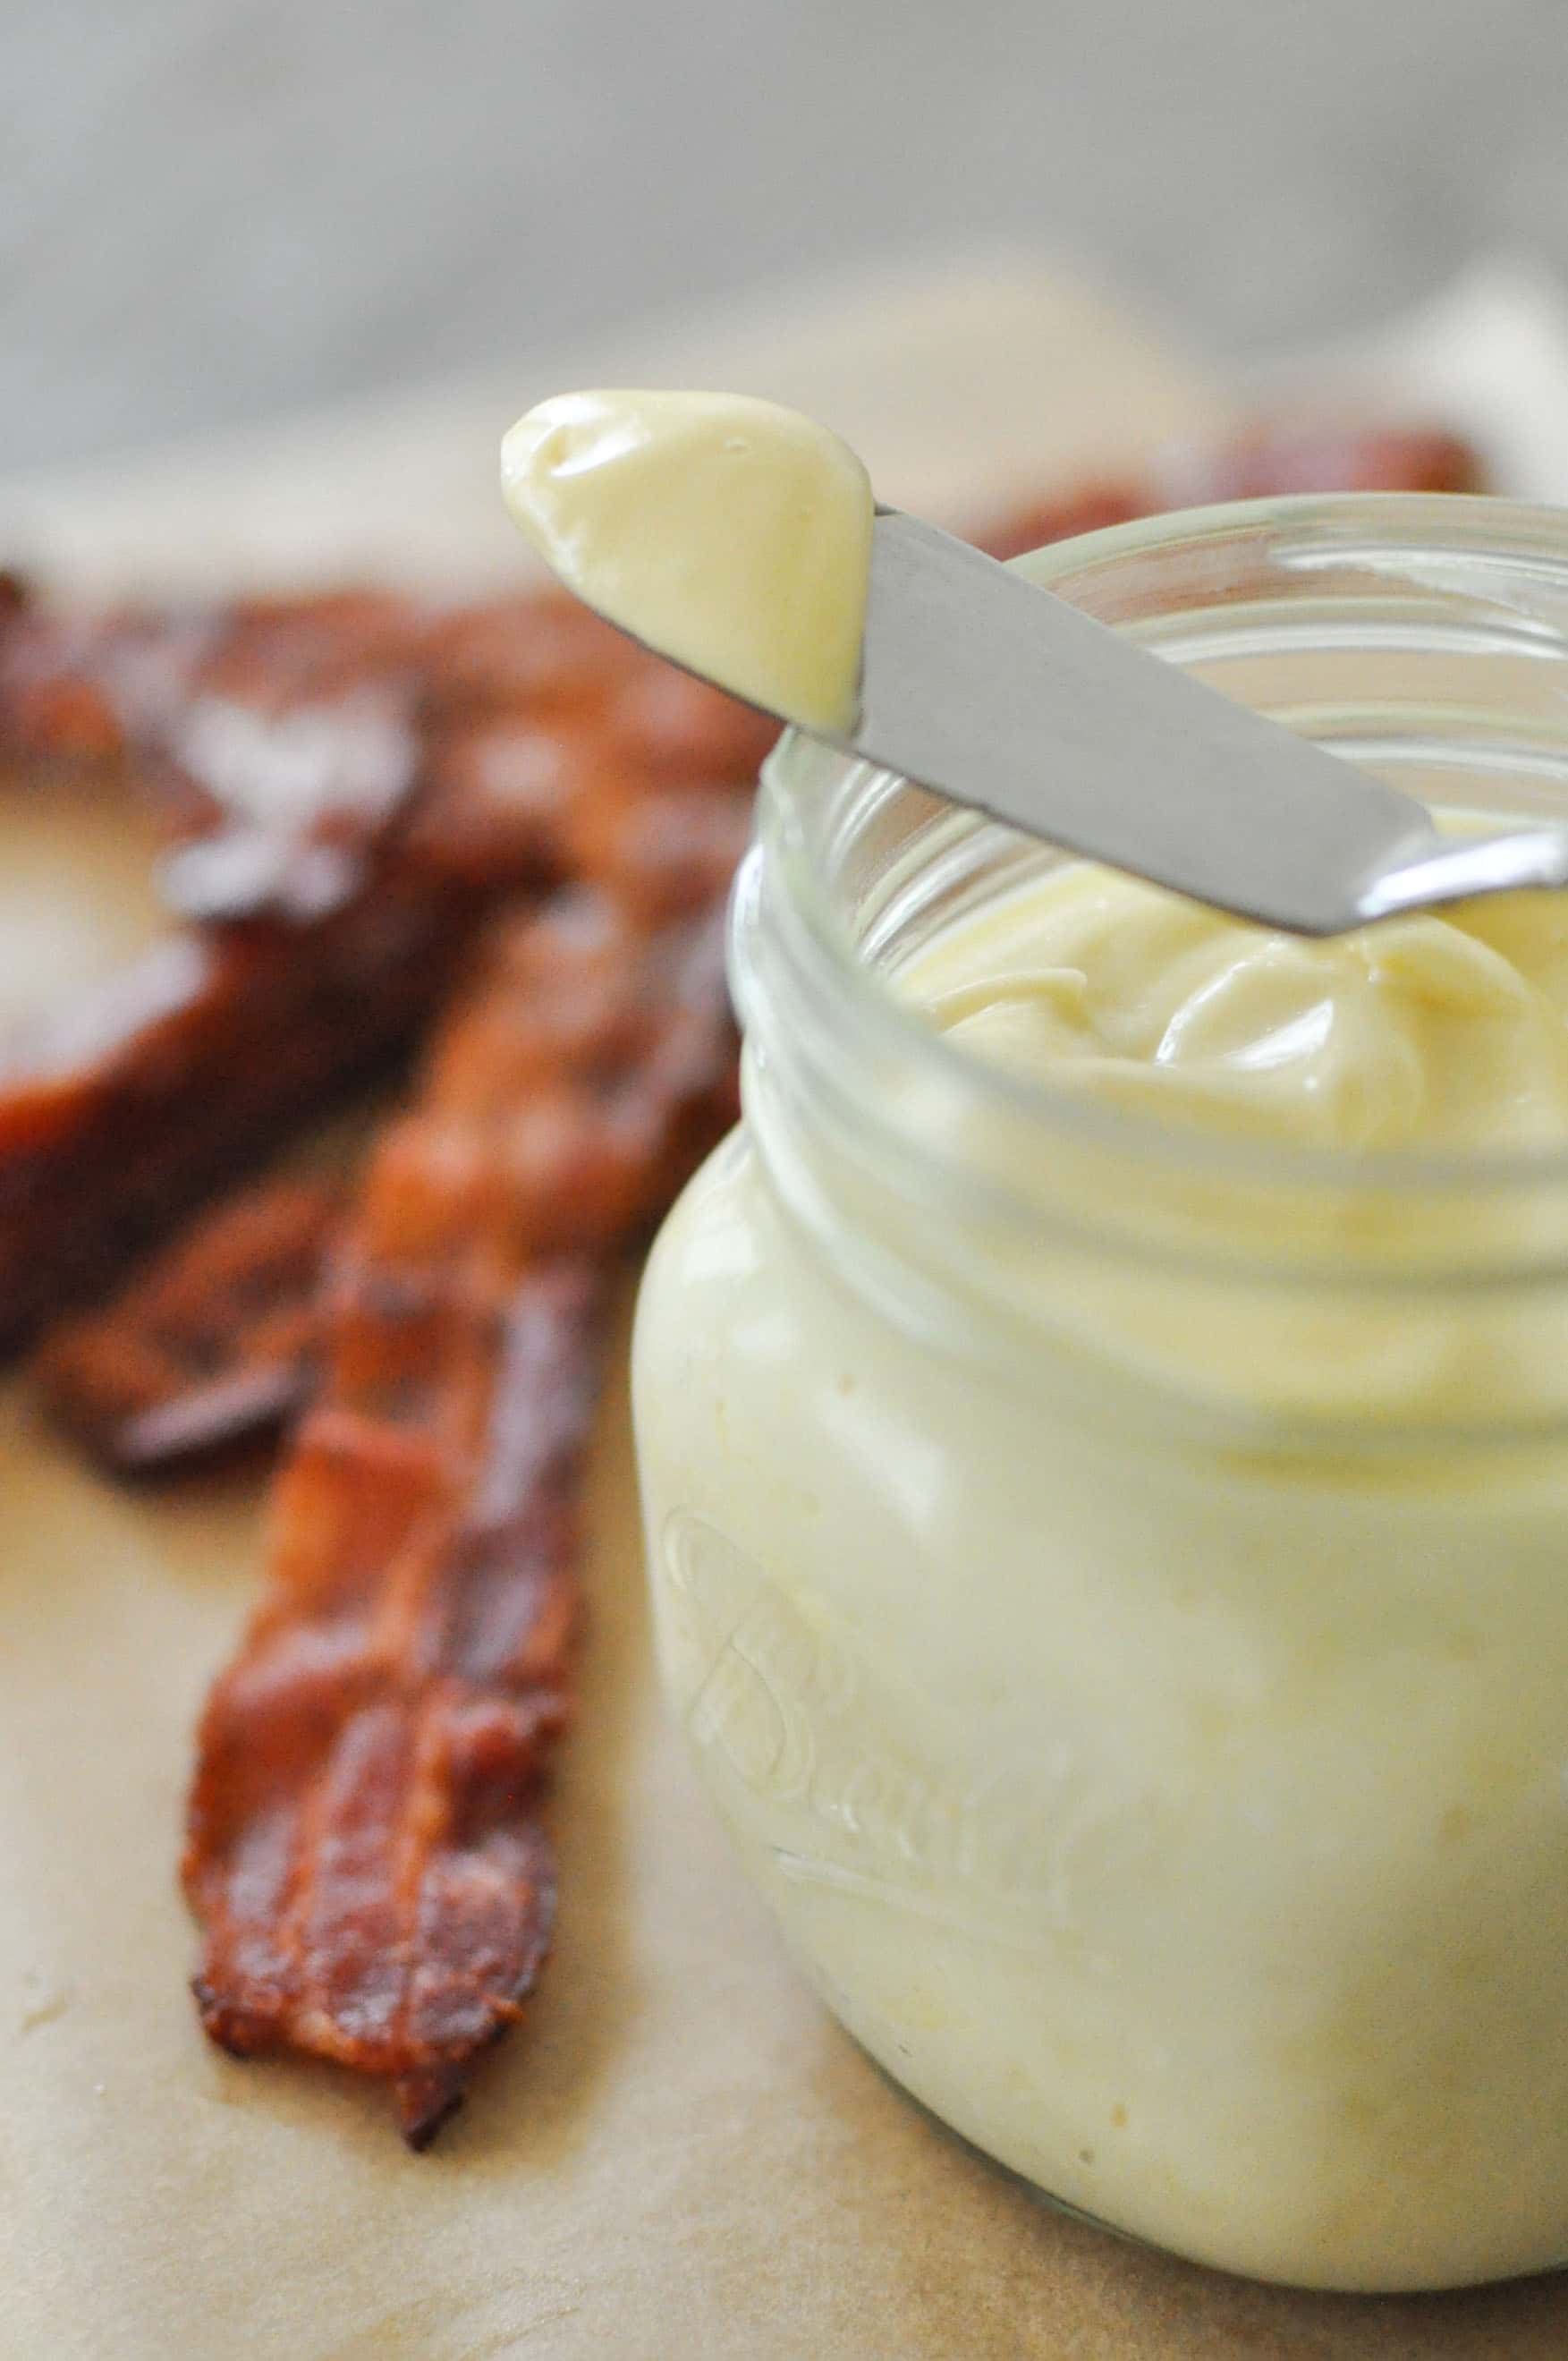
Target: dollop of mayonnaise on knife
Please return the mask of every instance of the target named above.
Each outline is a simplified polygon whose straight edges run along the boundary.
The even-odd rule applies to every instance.
[[[867,471],[849,445],[816,422],[768,401],[728,394],[594,390],[555,396],[528,412],[502,440],[502,491],[514,522],[565,584],[605,618],[659,653],[818,735],[849,735],[855,724],[871,561],[873,500]]]

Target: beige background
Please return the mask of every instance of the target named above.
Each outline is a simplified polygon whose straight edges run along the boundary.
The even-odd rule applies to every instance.
[[[1259,2290],[1144,2252],[1059,2217],[917,2111],[863,2059],[806,1992],[734,1868],[651,1694],[623,1391],[607,1405],[598,1460],[581,1731],[566,1761],[557,1816],[565,1892],[561,1941],[530,2021],[480,2075],[468,2108],[429,2157],[404,2153],[378,2095],[308,2068],[229,2062],[203,2046],[183,1992],[191,1939],[171,1886],[186,1734],[207,1670],[227,1645],[258,1562],[255,1500],[227,1483],[163,1509],[129,1504],[82,1477],[12,1398],[0,1433],[6,1532],[0,1832],[11,1890],[0,1932],[0,2347],[8,2361],[1213,2361],[1223,2356],[1545,2360],[1568,2349],[1568,2286],[1549,2283],[1426,2301],[1355,2301]]]
[[[1536,241],[1568,271],[1568,13],[1558,0],[5,0],[0,10],[0,468],[115,452],[378,387],[413,384],[803,273],[1000,239],[1092,255],[1223,352],[1268,348],[1363,325],[1418,298],[1486,248]]]
[[[158,1500],[115,1492],[40,1433],[21,1387],[0,1408],[0,2352],[6,2361],[959,2361],[965,2356],[1091,2361],[1212,2361],[1212,2356],[1548,2356],[1568,2351],[1568,2284],[1545,2283],[1443,2300],[1372,2302],[1287,2295],[1218,2279],[1063,2220],[923,2116],[866,2063],[808,1994],[731,1863],[652,1692],[622,1388],[606,1404],[595,1472],[581,1727],[565,1759],[556,1817],[565,1889],[560,1946],[527,2024],[480,2073],[470,2107],[430,2157],[406,2155],[378,2094],[315,2070],[226,2061],[202,2043],[183,1986],[192,1943],[173,1882],[189,1731],[205,1680],[232,1642],[260,1562],[258,1492],[232,1477]],[[1135,334],[1053,283],[1023,275],[794,308],[781,350],[747,331],[698,347],[693,370],[793,392],[855,428],[883,485],[932,503],[1048,472],[1223,408],[1201,374],[1153,365]],[[491,530],[487,390],[356,438],[341,425],[274,455],[261,486],[214,463],[85,497],[64,487],[29,512],[39,555],[161,576],[334,562],[373,545],[400,566],[511,564]],[[12,940],[6,846],[0,834],[0,947]],[[388,480],[398,486],[395,530],[383,541]]]

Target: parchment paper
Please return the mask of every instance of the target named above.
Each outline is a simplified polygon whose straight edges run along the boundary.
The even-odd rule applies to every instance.
[[[430,2157],[405,2154],[379,2094],[316,2069],[227,2062],[203,2043],[184,1987],[192,1942],[173,1880],[189,1733],[205,1680],[231,1643],[261,1559],[258,1485],[230,1475],[155,1499],[117,1493],[44,1433],[20,1385],[0,1400],[0,2343],[7,2361],[493,2361],[493,2356],[952,2361],[962,2356],[1170,2361],[1234,2356],[1547,2356],[1568,2351],[1568,2283],[1542,2282],[1456,2298],[1376,2302],[1287,2295],[1213,2277],[1064,2220],[926,2117],[872,2069],[808,1993],[729,1856],[652,1690],[623,1393],[618,1379],[603,1417],[594,1476],[581,1725],[565,1757],[555,1816],[565,1888],[559,1948],[527,2023],[478,2074],[470,2105]],[[754,331],[691,335],[661,374],[725,379],[808,401],[855,433],[890,493],[935,506],[1078,467],[1113,430],[1122,446],[1220,414],[1214,388],[1052,277],[993,264],[883,292],[786,305],[779,351]],[[488,512],[492,429],[535,391],[580,373],[568,361],[372,423],[356,458],[353,420],[289,431],[250,480],[213,455],[126,477],[0,489],[0,530],[57,573],[134,583],[342,572],[378,559],[405,573],[496,574],[515,563]],[[0,834],[0,948],[16,939],[5,908],[9,851]]]

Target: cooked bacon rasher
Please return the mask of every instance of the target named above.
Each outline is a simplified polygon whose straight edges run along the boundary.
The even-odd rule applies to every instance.
[[[432,1055],[423,1091],[375,1150],[325,1302],[323,1384],[278,1481],[268,1587],[234,1662],[214,1685],[202,1725],[183,1874],[206,1940],[195,1989],[206,2030],[236,2053],[289,2046],[391,2081],[408,2140],[422,2147],[458,2103],[473,2056],[520,2014],[550,1942],[555,1872],[538,1811],[554,1748],[569,1713],[580,1466],[598,1369],[598,1318],[615,1248],[655,1213],[733,1113],[733,1056],[715,914],[640,920],[603,893],[566,895],[545,914],[500,929]]]
[[[648,909],[733,863],[738,808],[773,732],[755,716],[662,666],[566,599],[530,596],[438,615],[400,598],[366,594],[242,605],[223,615],[59,620],[12,591],[0,609],[0,760],[21,794],[48,794],[51,773],[67,766],[155,812],[165,833],[171,931],[126,971],[41,1021],[0,1058],[0,1345],[18,1340],[56,1312],[96,1291],[210,1193],[412,1041],[445,997],[476,928],[499,902],[579,878],[606,878]]]

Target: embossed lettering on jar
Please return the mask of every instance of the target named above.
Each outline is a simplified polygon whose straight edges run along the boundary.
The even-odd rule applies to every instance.
[[[747,1032],[746,1121],[691,1186],[654,1249],[639,1312],[634,1404],[666,1691],[740,1854],[801,1960],[854,2036],[928,2107],[1058,2200],[1184,2254],[1255,2275],[1329,2288],[1432,2288],[1550,2267],[1568,2255],[1568,1152],[1550,1100],[1478,1102],[1480,1137],[1212,1119],[1190,1092],[1096,1090],[941,1030],[955,950],[1060,890],[1044,849],[790,739],[773,757],[736,915],[736,985]],[[1562,518],[1479,502],[1352,500],[1252,506],[1122,529],[1029,561],[1041,578],[1206,676],[1445,805],[1516,813],[1568,811],[1568,540]],[[1535,994],[1568,935],[1568,903],[1527,923]],[[1401,988],[1441,997],[1442,961]]]

